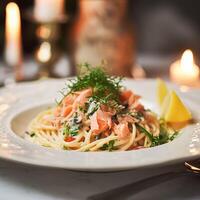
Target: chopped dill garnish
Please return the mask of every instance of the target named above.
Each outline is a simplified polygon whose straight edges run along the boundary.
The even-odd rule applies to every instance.
[[[68,136],[75,136],[79,133],[78,132],[82,126],[82,120],[78,117],[77,113],[74,113],[73,117],[70,119],[68,123],[64,123],[63,126],[63,135]]]
[[[31,132],[30,137],[34,137],[35,135],[35,133],[33,132]]]
[[[29,135],[30,137],[34,137],[36,135],[35,132],[31,132],[25,131],[25,134]]]
[[[135,124],[137,129],[142,132],[148,137],[152,144],[151,143],[152,148],[154,146],[156,146],[167,143],[170,141],[171,141],[177,136],[178,132],[176,130],[170,137],[169,134],[166,128],[165,127],[164,122],[165,121],[161,122],[160,127],[160,132],[158,136],[154,136],[148,131],[143,127],[137,123]]]
[[[169,141],[171,141],[175,139],[179,133],[180,132],[176,131],[169,137]]]
[[[114,146],[115,142],[115,140],[110,140],[108,143],[103,145],[100,149],[102,150],[106,150],[111,151],[116,150],[116,147]]]
[[[121,109],[119,97],[121,87],[121,82],[122,78],[107,75],[103,68],[101,67],[93,67],[87,63],[78,66],[82,69],[86,68],[84,69],[86,70],[81,70],[86,72],[81,75],[80,75],[75,79],[70,80],[66,85],[66,86],[65,90],[68,92],[64,91],[59,92],[63,95],[63,98],[67,95],[74,92],[83,90],[88,88],[92,88],[93,92],[92,96],[89,98],[91,103],[92,102],[97,102],[101,104],[108,105],[116,109]]]
[[[63,135],[68,136],[76,136],[78,134],[79,128],[78,126],[75,126],[71,128],[67,125],[65,125],[63,129]]]
[[[143,127],[137,123],[135,123],[136,127],[138,130],[146,135],[152,143],[154,142],[154,138],[152,134]]]

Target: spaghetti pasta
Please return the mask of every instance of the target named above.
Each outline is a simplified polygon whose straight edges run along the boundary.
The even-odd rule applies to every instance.
[[[29,125],[27,133],[25,135],[25,139],[42,146],[58,149],[81,151],[81,152],[90,151],[124,151],[150,147],[169,142],[176,132],[166,124],[163,120],[159,119],[157,115],[150,110],[145,108],[140,102],[140,97],[133,92],[124,88],[120,84],[121,79],[117,77],[113,77],[106,75],[104,71],[99,68],[90,68],[89,72],[82,76],[77,77],[77,79],[71,81],[67,86],[68,88],[66,93],[63,93],[63,97],[56,107],[54,107],[42,112],[35,117]]]

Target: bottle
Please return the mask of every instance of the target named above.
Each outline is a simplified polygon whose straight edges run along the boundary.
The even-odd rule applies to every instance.
[[[108,72],[113,75],[117,75],[130,77],[132,68],[134,65],[134,39],[133,32],[131,28],[131,24],[128,18],[128,0],[114,0],[110,1],[104,0],[79,0],[79,13],[76,21],[72,30],[72,35],[71,35],[74,47],[73,52],[73,58],[76,65],[86,62],[91,64],[92,66],[96,66],[100,64],[102,60],[106,61],[105,67]]]

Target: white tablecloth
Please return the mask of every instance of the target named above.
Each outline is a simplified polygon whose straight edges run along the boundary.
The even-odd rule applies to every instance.
[[[100,192],[122,185],[136,181],[140,179],[160,173],[178,169],[182,165],[171,166],[159,168],[150,168],[142,170],[112,173],[97,173],[75,172],[57,169],[51,169],[27,166],[1,160],[0,163],[0,200],[12,200],[10,199],[20,200],[84,200],[90,195]],[[194,176],[184,176],[144,190],[130,198],[136,200],[143,200],[147,199],[162,200],[200,200],[200,176]]]
[[[75,172],[58,169],[51,169],[35,167],[15,163],[3,160],[0,160],[0,200],[49,200],[84,200],[90,195],[108,190],[115,187],[133,182],[154,175],[174,170],[183,166],[182,164],[157,168],[152,168],[122,172],[112,173],[97,173]],[[158,200],[162,199],[163,200],[200,200],[200,176],[184,176],[179,178],[151,187],[131,197],[131,199],[142,200],[148,199]],[[194,92],[191,96],[200,102],[200,90]]]

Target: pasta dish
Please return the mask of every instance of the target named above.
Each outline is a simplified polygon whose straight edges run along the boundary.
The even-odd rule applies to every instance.
[[[151,147],[163,144],[173,140],[177,133],[174,129],[169,126],[164,120],[160,118],[152,111],[140,103],[140,96],[122,86],[122,79],[119,77],[108,76],[101,67],[92,68],[89,64],[84,64],[85,73],[67,82],[65,88],[61,91],[62,96],[54,107],[52,107],[38,114],[31,122],[25,135],[25,139],[42,146],[58,149],[71,150],[84,152],[89,151],[120,151],[133,150]]]

